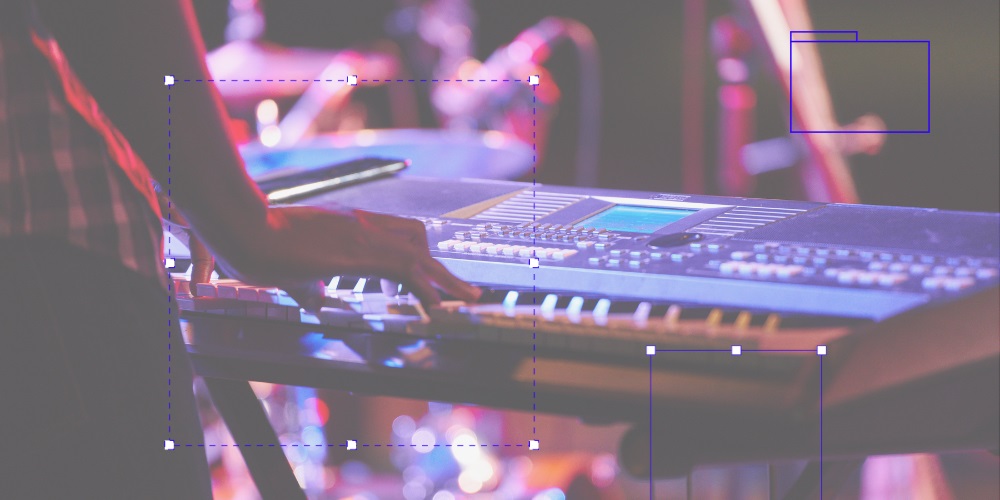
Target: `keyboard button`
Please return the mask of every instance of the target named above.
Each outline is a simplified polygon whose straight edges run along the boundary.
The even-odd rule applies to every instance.
[[[959,277],[957,278],[946,278],[943,284],[944,288],[949,291],[960,291],[975,285],[975,279],[970,277]]]
[[[856,270],[852,269],[841,271],[841,272],[837,274],[837,279],[839,283],[844,284],[855,284],[861,271]]]
[[[921,281],[922,287],[926,290],[931,291],[935,291],[943,289],[944,283],[945,278],[938,276],[932,276],[930,277],[926,277]]]
[[[989,280],[997,277],[1000,272],[996,269],[984,268],[982,269],[978,269],[975,274],[976,278],[984,280]]]
[[[867,272],[860,272],[856,277],[856,282],[860,285],[873,285],[879,273]]]
[[[777,269],[776,273],[777,277],[785,279],[795,277],[803,273],[804,267],[800,265],[792,265],[788,266],[782,266]]]
[[[932,271],[934,275],[948,275],[952,273],[953,269],[948,266],[935,266]]]
[[[975,270],[971,268],[967,267],[959,267],[954,269],[954,275],[957,277],[967,277],[975,275]]]
[[[881,274],[877,280],[879,285],[889,287],[897,285],[908,280],[908,276],[904,274]]]
[[[752,252],[746,251],[735,251],[730,254],[731,260],[747,260],[754,255]]]

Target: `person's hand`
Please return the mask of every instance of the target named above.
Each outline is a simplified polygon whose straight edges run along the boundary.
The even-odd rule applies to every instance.
[[[178,211],[174,207],[167,197],[158,192],[158,200],[161,212],[165,218],[164,223],[179,227],[187,237],[186,243],[189,249],[192,262],[192,270],[189,282],[191,293],[196,295],[196,284],[209,282],[215,266],[215,259],[209,250],[191,229],[190,225],[184,216]]]
[[[322,278],[342,274],[377,276],[405,284],[423,304],[437,304],[440,300],[438,289],[463,300],[476,301],[481,294],[479,289],[463,282],[430,256],[424,225],[418,221],[357,210],[349,213],[332,211],[306,206],[272,207],[269,212],[267,228],[243,255],[217,255],[220,265],[230,274],[244,282],[283,288],[306,310],[316,310],[322,302],[324,290]]]

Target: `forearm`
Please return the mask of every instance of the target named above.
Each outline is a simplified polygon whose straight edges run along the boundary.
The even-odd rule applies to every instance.
[[[168,74],[190,79],[209,79],[204,61],[204,49],[189,1],[164,1],[110,0],[86,2],[59,2],[48,0],[39,3],[43,19],[53,32],[78,75],[111,120],[122,132],[153,174],[210,247],[224,255],[233,256],[242,253],[266,229],[268,212],[266,201],[249,177],[228,133],[227,116],[215,87],[209,83],[178,84],[168,92],[163,85],[163,77]]]

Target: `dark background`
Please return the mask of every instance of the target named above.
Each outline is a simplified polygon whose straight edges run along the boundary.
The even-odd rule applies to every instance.
[[[862,39],[929,39],[932,47],[931,134],[890,135],[882,152],[876,157],[856,156],[850,162],[864,203],[935,207],[964,210],[1000,211],[1000,7],[995,0],[934,1],[844,0],[833,2],[809,2],[815,29],[858,30]],[[586,23],[595,33],[602,55],[604,133],[601,148],[601,187],[667,191],[680,191],[682,37],[683,1],[480,0],[473,2],[478,14],[476,41],[480,59],[547,15],[571,17]],[[340,0],[336,1],[264,0],[268,40],[294,46],[341,47],[385,37],[384,20],[396,5],[393,1]],[[839,120],[844,124],[872,110],[890,120],[926,111],[913,109],[912,92],[902,92],[889,85],[872,85],[868,77],[886,69],[877,57],[847,57],[824,53],[824,62]],[[540,181],[569,184],[576,131],[576,63],[570,48],[556,51],[549,65],[564,95],[554,125],[548,158],[540,170]],[[757,139],[776,137],[787,134],[787,110],[776,82],[764,72],[755,84],[758,94]],[[195,0],[209,50],[221,43],[226,17],[226,0]],[[713,172],[716,81],[710,55],[706,49],[706,171]],[[729,1],[709,0],[709,20],[730,10]],[[900,74],[919,74],[923,70],[910,64],[915,58],[899,58]],[[875,102],[880,109],[867,109]]]

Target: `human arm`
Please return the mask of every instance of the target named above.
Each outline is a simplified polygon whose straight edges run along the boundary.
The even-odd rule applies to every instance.
[[[475,299],[479,291],[459,281],[429,256],[420,222],[356,212],[338,212],[309,207],[272,208],[245,171],[228,131],[226,113],[217,90],[210,82],[177,85],[165,91],[162,84],[165,73],[192,80],[210,80],[204,60],[204,49],[190,2],[105,0],[88,2],[60,2],[45,0],[39,2],[42,17],[61,45],[75,71],[112,122],[119,128],[189,222],[199,238],[215,253],[223,267],[247,282],[293,289],[309,288],[320,277],[343,273],[374,274],[407,283],[422,301],[437,301],[436,287],[461,298]],[[170,134],[169,162],[167,156],[168,129]]]

